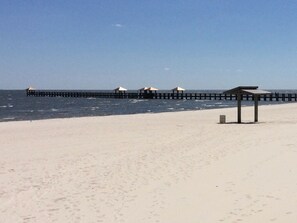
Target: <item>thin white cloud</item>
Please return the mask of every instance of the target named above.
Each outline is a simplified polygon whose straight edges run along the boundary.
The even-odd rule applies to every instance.
[[[123,28],[125,26],[122,24],[118,23],[116,24],[112,24],[113,27],[119,28]]]
[[[171,69],[169,67],[165,67],[164,70],[165,71],[169,71]]]

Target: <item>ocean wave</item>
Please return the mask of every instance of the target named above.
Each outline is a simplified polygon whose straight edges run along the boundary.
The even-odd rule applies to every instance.
[[[148,100],[137,99],[133,99],[128,101],[131,103],[136,103],[146,101]]]
[[[91,107],[92,112],[93,111],[99,109],[99,107]]]
[[[14,120],[16,118],[14,117],[7,117],[5,118],[0,119],[2,120]]]

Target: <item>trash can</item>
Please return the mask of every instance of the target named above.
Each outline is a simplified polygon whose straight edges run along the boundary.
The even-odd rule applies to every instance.
[[[222,124],[226,123],[226,115],[220,115],[220,124]]]

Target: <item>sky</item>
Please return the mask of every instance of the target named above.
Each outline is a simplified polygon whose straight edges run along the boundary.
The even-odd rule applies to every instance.
[[[40,89],[113,89],[119,85],[129,89],[138,89],[148,85],[163,89],[171,89],[178,86],[188,89],[227,89],[242,85],[256,85],[264,89],[297,89],[297,0],[160,0],[15,0],[0,0],[0,89],[24,89],[30,86]]]

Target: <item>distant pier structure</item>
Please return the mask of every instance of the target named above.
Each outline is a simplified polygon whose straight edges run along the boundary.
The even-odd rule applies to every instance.
[[[120,98],[124,98],[127,91],[127,89],[120,86],[121,87],[118,87],[115,89],[114,90],[115,95],[117,95],[119,99]]]
[[[185,89],[178,86],[179,87],[176,87],[172,89],[172,93],[177,95],[177,99],[181,98],[182,100],[183,98],[183,94],[185,90]]]
[[[244,91],[240,94],[235,93],[231,91],[211,92],[207,91],[188,92],[184,89],[180,87],[176,87],[171,90],[165,91],[161,91],[154,87],[145,87],[138,90],[128,90],[123,87],[118,87],[112,91],[113,90],[108,91],[100,90],[96,91],[86,90],[45,90],[37,89],[30,87],[25,90],[28,97],[72,97],[95,98],[106,98],[129,99],[171,99],[194,100],[238,100],[238,96],[242,100],[249,101],[253,101],[257,98],[257,101],[297,101],[297,91],[293,93],[280,93],[276,92],[267,94],[262,94],[258,95],[249,93],[251,92]],[[253,86],[253,88],[258,88],[257,86]]]
[[[139,96],[144,99],[154,99],[155,97],[156,94],[157,96],[157,91],[160,90],[154,87],[144,87],[140,89],[139,90]]]

